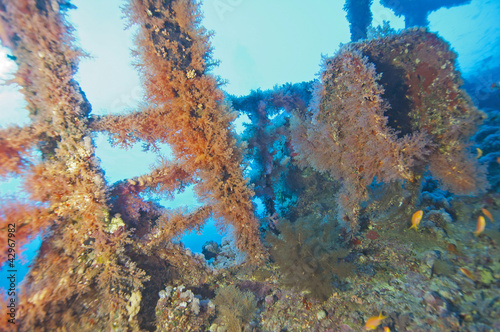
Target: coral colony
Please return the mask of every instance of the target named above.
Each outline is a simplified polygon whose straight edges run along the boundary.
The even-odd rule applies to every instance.
[[[130,23],[138,26],[135,55],[146,93],[144,107],[126,115],[96,116],[74,76],[84,52],[76,46],[65,13],[74,6],[67,0],[0,0],[0,37],[18,67],[12,82],[21,87],[31,119],[30,125],[0,129],[0,177],[22,176],[28,199],[12,198],[1,200],[0,227],[5,239],[3,261],[14,271],[19,248],[39,233],[44,239],[26,280],[18,286],[14,273],[0,285],[9,291],[1,303],[0,330],[39,331],[358,331],[364,329],[403,331],[499,330],[500,236],[498,229],[500,168],[500,111],[489,106],[480,112],[465,90],[455,63],[456,56],[445,41],[425,28],[428,13],[442,6],[455,6],[466,1],[425,1],[414,11],[416,1],[381,1],[406,18],[408,29],[398,33],[388,28],[371,29],[370,1],[345,1],[353,42],[343,46],[333,57],[324,59],[320,80],[286,85],[240,97],[223,94],[220,81],[209,73],[215,62],[210,55],[209,33],[201,26],[199,4],[193,0],[129,0],[124,11]],[[172,148],[174,158],[161,160],[151,173],[107,184],[95,153],[93,137],[97,132],[106,133],[113,144],[125,148],[141,142],[154,154],[164,142]],[[208,218],[214,218],[222,229],[231,224],[233,238],[205,244],[203,254],[193,254],[176,240],[187,230],[200,230]],[[149,199],[151,193],[172,197],[192,184],[203,205],[194,209],[168,209]],[[248,115],[250,122],[240,137],[235,134],[231,123],[239,113]],[[264,202],[264,215],[255,215],[254,199]],[[494,81],[487,100],[499,99]]]

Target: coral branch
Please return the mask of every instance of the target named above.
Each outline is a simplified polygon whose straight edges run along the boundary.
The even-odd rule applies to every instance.
[[[0,230],[6,233],[9,226],[15,224],[16,245],[18,248],[32,240],[34,236],[43,232],[53,222],[53,216],[47,208],[11,199],[8,199],[3,201],[0,207]],[[7,257],[4,257],[3,261],[7,261]]]
[[[125,148],[131,147],[135,143],[140,140],[152,145],[155,147],[157,143],[165,143],[171,135],[169,128],[165,125],[169,120],[168,114],[157,108],[145,108],[139,112],[135,112],[127,115],[119,115],[93,116],[89,126],[92,131],[107,133],[110,137],[113,144]]]
[[[17,173],[18,174],[23,172],[31,165],[30,156],[31,149],[35,147],[40,136],[48,131],[48,127],[41,125],[20,128],[22,127],[11,127],[0,130],[0,177],[4,177],[8,175]]]
[[[196,229],[199,231],[206,220],[212,213],[212,209],[208,207],[201,207],[190,213],[186,213],[185,209],[180,209],[176,211],[166,211],[156,220],[157,224],[153,229],[140,240],[139,248],[147,253],[165,243],[169,242],[174,238],[178,237],[182,232]]]

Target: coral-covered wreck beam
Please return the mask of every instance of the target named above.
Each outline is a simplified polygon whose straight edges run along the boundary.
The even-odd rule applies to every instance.
[[[470,3],[472,0],[381,0],[381,4],[386,7],[392,9],[397,16],[405,16],[405,27],[408,28],[416,26],[427,27],[429,23],[428,20],[428,14],[441,8],[450,8],[452,7]]]
[[[288,84],[266,91],[253,91],[250,95],[242,97],[231,97],[231,101],[235,109],[249,116],[250,121],[242,135],[242,139],[247,143],[246,157],[251,166],[251,182],[254,186],[255,195],[263,201],[268,217],[273,216],[278,208],[276,196],[287,197],[281,194],[286,191],[284,179],[289,171],[289,164],[291,151],[288,115],[294,112],[301,112],[306,109],[310,99],[310,93],[311,83],[302,82],[297,84]]]
[[[5,177],[9,175],[17,174],[21,173],[27,169],[31,163],[30,160],[31,159],[30,154],[31,148],[35,147],[38,141],[40,136],[47,132],[47,127],[42,124],[37,124],[36,126],[20,127],[10,127],[0,130],[0,177]]]
[[[350,26],[351,37],[351,41],[354,42],[367,38],[367,28],[371,25],[373,17],[371,10],[371,6],[374,0],[346,0],[343,9],[347,12],[346,16],[349,22]]]
[[[258,231],[258,222],[254,215],[251,199],[253,194],[242,175],[242,153],[231,131],[231,122],[236,116],[225,103],[223,92],[218,89],[218,81],[207,72],[211,65],[209,36],[201,26],[198,5],[190,0],[163,1],[155,0],[134,0],[129,3],[128,12],[131,22],[138,24],[140,28],[137,39],[139,66],[152,112],[157,115],[156,130],[161,128],[159,136],[163,142],[169,143],[180,166],[187,173],[196,174],[199,180],[195,188],[196,192],[208,205],[216,218],[234,226],[238,248],[247,253],[251,262],[261,262],[265,255]],[[136,126],[129,122],[131,130],[141,138],[145,136],[148,128],[141,127],[140,120]],[[187,218],[185,223],[190,224],[194,219]]]
[[[125,232],[109,232],[107,225],[110,221],[105,182],[98,166],[87,124],[90,106],[74,77],[82,52],[73,45],[72,29],[64,19],[63,10],[69,3],[65,1],[33,0],[18,1],[0,0],[1,36],[3,43],[11,48],[13,56],[18,66],[14,81],[21,86],[30,113],[31,125],[23,129],[7,128],[0,132],[1,141],[7,141],[0,152],[3,165],[8,165],[2,171],[19,173],[25,180],[25,190],[37,204],[13,202],[2,210],[1,226],[8,222],[18,225],[19,235],[35,237],[41,230],[45,232],[43,243],[19,300],[19,330],[58,330],[77,321],[83,326],[100,323],[96,329],[127,328],[121,324],[134,319],[126,308],[131,293],[139,292],[142,282],[142,274],[123,254],[123,247],[128,240]],[[31,148],[38,148],[42,157],[32,158],[33,164],[28,164]],[[101,301],[93,301],[97,293]],[[1,330],[11,330],[1,325]]]

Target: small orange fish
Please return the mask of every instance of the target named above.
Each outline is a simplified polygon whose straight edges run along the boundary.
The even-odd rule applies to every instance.
[[[481,209],[484,215],[489,218],[491,222],[494,222],[493,216],[492,215],[487,209],[483,208]]]
[[[390,328],[386,326],[384,328],[384,332],[390,332]]]
[[[461,272],[469,278],[469,279],[474,280],[475,280],[475,277],[473,273],[469,270],[465,268],[459,268]]]
[[[375,330],[381,323],[383,319],[387,318],[387,316],[382,316],[382,313],[380,313],[379,316],[375,316],[371,317],[366,321],[365,326],[365,330]]]
[[[477,157],[475,157],[479,159],[483,154],[483,151],[479,148],[476,148],[477,153]]]
[[[412,221],[412,227],[411,225],[410,229],[414,228],[413,229],[417,230],[417,226],[419,225],[423,215],[423,211],[421,210],[420,210],[416,212],[412,215],[411,223]]]
[[[500,164],[500,157],[497,157],[497,163]]]
[[[479,216],[478,219],[476,229],[477,230],[473,233],[477,236],[483,232],[485,228],[486,223],[484,218],[483,216]]]

